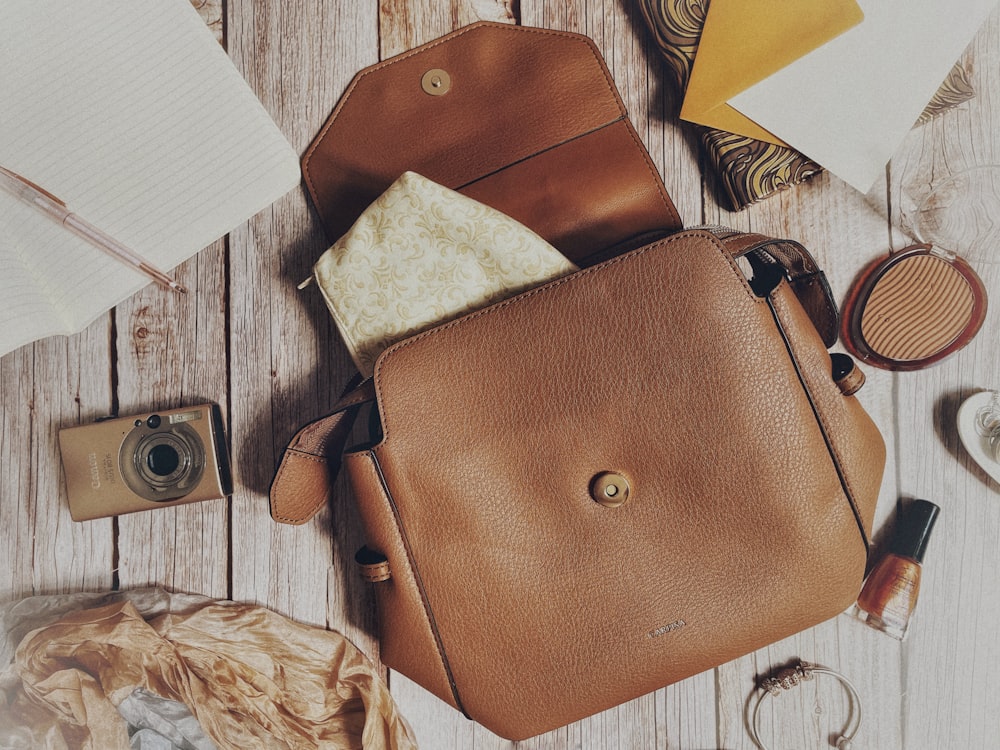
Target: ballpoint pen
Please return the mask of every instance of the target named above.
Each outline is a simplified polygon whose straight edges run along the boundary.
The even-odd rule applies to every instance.
[[[0,187],[4,188],[27,204],[31,205],[78,236],[122,262],[133,267],[146,275],[162,286],[180,293],[186,293],[187,289],[161,271],[151,265],[133,251],[71,211],[64,202],[32,182],[0,165]]]

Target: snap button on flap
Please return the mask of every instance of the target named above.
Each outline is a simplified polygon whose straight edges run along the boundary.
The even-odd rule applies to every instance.
[[[625,503],[628,498],[630,490],[629,482],[623,475],[613,472],[602,472],[593,478],[590,489],[592,498],[597,502],[606,507],[613,508],[618,507]]]
[[[358,565],[362,578],[369,582],[376,583],[390,580],[391,572],[388,560],[385,556],[368,548],[367,546],[363,546],[355,553],[355,561]]]
[[[443,69],[431,69],[424,73],[421,80],[421,86],[425,93],[434,96],[440,96],[445,94],[451,89],[451,79],[449,74]]]
[[[865,384],[865,375],[849,355],[838,352],[831,354],[832,370],[832,377],[844,395],[853,395]]]

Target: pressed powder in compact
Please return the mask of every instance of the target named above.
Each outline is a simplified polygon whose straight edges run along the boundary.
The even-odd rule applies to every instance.
[[[847,300],[842,331],[845,344],[858,359],[881,368],[893,370],[914,370],[935,363],[964,347],[977,333],[985,318],[987,303],[985,287],[970,265],[956,255],[927,244],[912,246],[873,263],[864,272]]]

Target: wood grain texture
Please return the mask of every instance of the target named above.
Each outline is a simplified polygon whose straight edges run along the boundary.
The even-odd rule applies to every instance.
[[[55,337],[23,347],[0,359],[0,400],[2,404],[3,458],[0,464],[0,520],[3,537],[0,547],[4,564],[0,571],[0,602],[34,594],[107,590],[113,583],[114,549],[113,526],[110,518],[77,525],[70,519],[62,475],[57,441],[58,429],[91,421],[113,410],[110,361],[110,316],[104,316],[76,336]]]
[[[18,349],[0,360],[0,602],[42,592],[98,590],[155,583],[182,590],[261,603],[299,620],[340,630],[377,661],[376,623],[370,588],[357,579],[351,557],[364,538],[346,483],[340,478],[329,510],[303,527],[278,526],[268,515],[267,490],[280,451],[297,428],[329,409],[353,367],[315,290],[295,290],[327,245],[306,194],[300,188],[176,270],[193,292],[185,300],[148,287],[76,336],[53,338]],[[752,749],[746,715],[756,679],[798,657],[839,669],[855,681],[866,712],[856,746],[898,750],[994,746],[1000,703],[1000,647],[993,631],[1000,614],[995,572],[1000,562],[1000,487],[975,465],[957,442],[953,418],[962,399],[978,390],[1000,387],[1000,304],[994,304],[980,335],[957,356],[923,372],[895,374],[866,367],[868,381],[858,396],[885,435],[889,456],[875,521],[876,550],[883,546],[899,497],[927,497],[943,507],[928,553],[918,611],[907,642],[900,643],[842,616],[700,675],[529,741],[514,744],[488,733],[398,673],[389,675],[392,692],[424,748],[454,750]],[[738,213],[723,210],[693,129],[677,121],[678,100],[632,0],[357,0],[280,3],[250,0],[192,0],[295,149],[302,154],[357,70],[482,18],[588,33],[602,51],[637,129],[687,226],[714,222],[803,241],[824,268],[839,302],[867,261],[908,243],[904,196],[921,195],[943,178],[972,166],[1000,163],[1000,16],[994,13],[963,58],[977,93],[976,98],[914,130],[897,152],[884,181],[863,197],[830,175],[822,175]],[[75,524],[69,518],[56,441],[57,428],[91,421],[117,408],[122,414],[210,400],[222,403],[230,430],[237,485],[232,500]],[[844,693],[834,680],[819,678],[765,706],[762,729],[774,748],[828,747],[848,716]],[[994,300],[1000,300],[1000,250],[987,247],[975,264]]]

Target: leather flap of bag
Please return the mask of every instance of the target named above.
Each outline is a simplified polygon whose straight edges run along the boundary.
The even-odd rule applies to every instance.
[[[339,238],[370,203],[405,171],[413,171],[454,190],[470,188],[477,199],[517,218],[566,253],[552,234],[565,234],[566,227],[537,226],[547,213],[558,213],[562,203],[579,212],[580,200],[566,192],[615,190],[620,194],[609,202],[614,210],[628,209],[623,203],[638,199],[650,205],[648,226],[630,227],[632,234],[650,228],[679,228],[680,222],[655,169],[626,119],[626,111],[607,68],[592,41],[580,34],[481,22],[359,72],[303,159],[303,175],[331,241]],[[567,143],[577,145],[572,160],[547,159],[545,169],[517,173],[514,180],[490,180],[500,172]],[[518,215],[525,191],[546,209],[530,217]],[[617,124],[620,133],[587,147],[588,135]],[[604,171],[598,177],[587,178],[595,160]],[[622,177],[605,173],[609,170],[629,173],[622,193]],[[607,245],[624,237],[600,238]],[[630,152],[626,158],[609,150]]]

